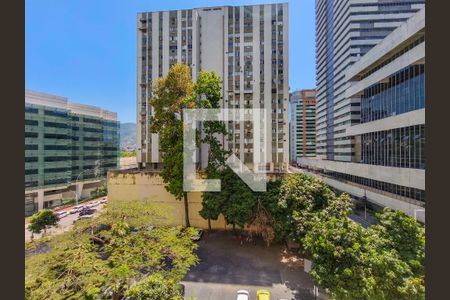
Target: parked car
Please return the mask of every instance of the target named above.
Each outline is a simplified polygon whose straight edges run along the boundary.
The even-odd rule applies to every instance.
[[[266,290],[258,290],[257,293],[257,300],[270,300],[270,292]]]
[[[89,208],[95,207],[99,205],[101,203],[98,201],[94,201],[90,203],[86,206]]]
[[[238,290],[237,293],[237,300],[249,300],[249,291],[245,290]]]
[[[107,198],[103,198],[103,199],[98,202],[102,204],[103,204],[107,202]]]
[[[95,209],[86,208],[86,209],[81,210],[79,214],[79,216],[92,215],[95,211]]]
[[[74,214],[79,212],[79,209],[76,209],[75,208],[71,209],[68,213],[70,214]]]
[[[75,206],[72,208],[78,211],[82,210],[82,209],[86,207],[83,205],[79,205]]]
[[[69,213],[66,211],[59,211],[61,212],[57,212],[56,215],[59,219],[66,217]]]

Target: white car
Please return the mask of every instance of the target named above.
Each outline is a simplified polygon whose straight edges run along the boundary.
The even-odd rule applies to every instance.
[[[251,299],[249,297],[249,291],[245,290],[238,290],[237,293],[237,300],[247,300]]]
[[[85,206],[83,205],[78,205],[74,207],[69,211],[69,214],[74,214],[79,212],[85,208]]]
[[[59,211],[61,212],[57,212],[56,215],[57,217],[61,219],[62,218],[66,217],[69,213],[66,211]]]

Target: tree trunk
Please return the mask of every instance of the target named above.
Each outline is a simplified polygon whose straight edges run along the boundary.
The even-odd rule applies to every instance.
[[[185,221],[186,227],[190,227],[189,217],[189,213],[188,200],[187,192],[183,192],[184,201],[185,215]]]
[[[212,219],[208,218],[208,235],[211,231],[211,220]]]
[[[119,300],[121,296],[120,293],[116,292],[113,292],[112,295],[112,300]]]

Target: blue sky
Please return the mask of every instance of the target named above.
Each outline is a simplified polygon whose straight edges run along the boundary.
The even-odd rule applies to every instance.
[[[136,118],[136,12],[151,11],[225,5],[261,4],[287,1],[267,0],[163,0],[25,0],[25,19],[25,67],[25,88],[68,97],[71,101],[98,106],[117,112],[121,122],[135,122]],[[315,88],[314,18],[314,0],[288,0],[290,13],[289,20],[290,32],[289,48],[290,89]]]

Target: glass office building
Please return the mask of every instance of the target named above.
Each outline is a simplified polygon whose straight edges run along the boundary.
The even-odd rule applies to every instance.
[[[51,206],[58,202],[57,196],[62,196],[64,190],[77,183],[95,182],[105,178],[109,168],[117,168],[120,151],[119,144],[119,124],[116,113],[109,112],[95,107],[67,102],[67,98],[31,91],[26,91],[25,102],[25,178],[26,212],[31,213],[40,208]]]
[[[317,92],[317,154],[319,158],[340,161],[356,161],[355,152],[355,138],[345,135],[346,128],[360,123],[361,105],[361,97],[350,97],[345,93],[350,84],[345,74],[348,69],[376,45],[418,11],[425,6],[425,0],[410,1],[406,0],[347,0],[343,1],[331,0],[316,0],[316,70]]]
[[[349,116],[358,116],[339,131],[339,139],[335,138],[333,148],[334,154],[347,144],[341,141],[351,141],[351,161],[340,160],[327,154],[324,159],[311,160],[303,159],[300,164],[323,176],[328,183],[338,189],[349,193],[357,199],[364,197],[375,206],[399,209],[425,223],[425,206],[426,202],[425,181],[425,66],[425,8],[422,8],[373,47],[348,68],[344,73],[346,85],[342,92],[345,99],[355,99],[356,104],[352,110],[345,113]],[[334,103],[335,112],[345,106]],[[318,99],[318,120],[320,113],[321,100]],[[344,120],[344,117],[334,115],[334,120]],[[338,99],[338,94],[334,93],[333,100]],[[318,140],[320,134],[318,128]]]

